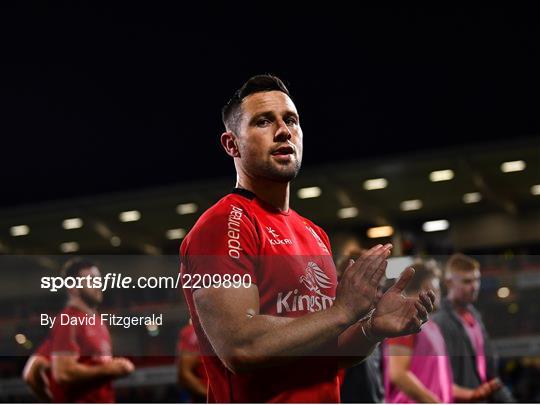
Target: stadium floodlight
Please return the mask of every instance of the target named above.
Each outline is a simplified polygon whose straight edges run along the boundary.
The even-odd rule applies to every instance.
[[[298,189],[297,194],[298,198],[303,199],[316,198],[320,196],[322,192],[322,191],[319,187],[315,186],[311,187],[302,188]]]
[[[410,211],[419,210],[423,205],[422,201],[418,199],[414,199],[412,200],[406,200],[401,202],[400,205],[400,209],[403,211]]]
[[[442,220],[438,220],[428,221],[424,223],[422,227],[425,232],[433,232],[447,230],[449,227],[449,223],[447,220],[443,219]]]
[[[19,225],[15,226],[12,226],[10,229],[10,234],[15,237],[28,235],[30,231],[30,230],[29,226],[25,225]]]
[[[369,228],[367,231],[367,236],[370,238],[379,238],[388,237],[394,234],[394,230],[392,226],[379,226],[381,227],[377,227]]]
[[[511,161],[503,162],[500,167],[501,171],[505,173],[522,171],[526,168],[526,164],[525,161],[521,160],[517,160],[515,161]]]
[[[435,182],[446,181],[450,180],[454,178],[454,173],[453,171],[449,169],[444,169],[446,170],[442,170],[432,171],[429,176],[430,181]]]
[[[347,208],[342,208],[337,212],[337,216],[342,219],[351,218],[356,217],[358,214],[358,209],[355,207],[345,207]]]
[[[65,242],[60,245],[60,250],[64,253],[70,253],[75,252],[79,250],[79,244],[76,242],[72,242],[74,241],[70,242]]]
[[[23,345],[27,342],[27,339],[25,335],[21,333],[19,333],[15,335],[15,340],[18,344]]]
[[[469,204],[476,203],[482,200],[482,195],[478,192],[471,192],[469,193],[464,194],[462,199],[464,203]]]
[[[166,235],[167,239],[172,240],[181,239],[185,236],[186,232],[185,229],[181,228],[176,228],[178,229],[171,229],[166,231]]]
[[[119,218],[121,222],[132,222],[137,221],[141,218],[141,214],[140,212],[136,210],[131,210],[133,211],[126,211],[122,212],[119,214]]]
[[[510,289],[507,287],[500,287],[497,291],[497,296],[502,299],[507,298],[510,294]]]
[[[66,230],[77,229],[82,227],[83,226],[83,222],[81,218],[69,218],[62,221],[62,227]]]
[[[185,203],[177,205],[176,210],[176,211],[179,215],[183,215],[190,214],[197,212],[198,208],[197,204],[193,203]]]
[[[373,179],[369,179],[365,181],[364,181],[363,185],[364,189],[369,191],[371,190],[375,190],[387,188],[388,182],[385,178],[375,178]]]

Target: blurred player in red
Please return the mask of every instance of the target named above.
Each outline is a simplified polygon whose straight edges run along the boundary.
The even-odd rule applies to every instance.
[[[384,274],[392,245],[377,245],[356,261],[350,261],[338,285],[336,271],[327,234],[319,227],[289,208],[290,184],[300,170],[303,148],[303,137],[299,115],[286,87],[280,79],[267,74],[251,78],[237,91],[222,111],[226,131],[221,136],[222,148],[233,159],[237,174],[236,188],[203,214],[183,241],[181,248],[181,270],[184,282],[191,277],[193,282],[183,288],[200,346],[209,380],[208,402],[339,402],[338,367],[360,363],[386,337],[417,332],[432,308],[433,292],[424,292],[418,299],[406,298],[401,293],[414,273],[413,268],[406,269],[399,280],[378,300],[379,283]],[[329,151],[340,147],[338,135],[327,136]],[[197,280],[212,279],[212,285],[195,284]]]
[[[50,391],[50,379],[51,375],[50,360],[50,339],[48,335],[47,337],[33,354],[29,358],[26,363],[22,375],[23,379],[37,398],[44,402],[50,402],[52,399],[52,395]]]
[[[177,364],[177,373],[179,385],[187,389],[191,396],[191,402],[197,403],[206,402],[207,392],[207,376],[201,359],[199,346],[196,334],[190,318],[189,323],[180,330],[177,351],[178,355]]]
[[[106,325],[101,323],[99,314],[96,318],[95,325],[83,324],[73,325],[69,324],[61,325],[61,315],[65,314],[73,319],[86,319],[97,313],[97,306],[102,303],[103,295],[101,289],[95,288],[90,288],[85,284],[83,288],[76,288],[68,289],[68,300],[65,308],[57,317],[51,333],[51,340],[50,344],[52,377],[51,384],[53,402],[93,403],[110,403],[116,401],[111,380],[130,374],[134,369],[132,362],[124,358],[113,358],[110,334]],[[73,259],[64,266],[63,273],[64,277],[100,277],[100,272],[94,263],[81,259]]]

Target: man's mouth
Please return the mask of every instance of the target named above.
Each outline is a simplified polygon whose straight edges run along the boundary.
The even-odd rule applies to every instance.
[[[289,146],[284,146],[277,149],[272,152],[272,155],[276,156],[277,155],[287,155],[294,154],[294,150],[293,147]]]

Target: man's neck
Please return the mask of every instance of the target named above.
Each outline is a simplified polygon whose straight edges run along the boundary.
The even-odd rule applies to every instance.
[[[282,212],[287,212],[289,209],[289,203],[290,183],[280,183],[268,180],[260,179],[253,181],[248,178],[238,178],[237,180],[236,187],[248,190],[254,193],[257,197],[259,199],[269,204]]]
[[[79,310],[88,314],[92,314],[96,313],[97,309],[98,308],[92,307],[91,307],[87,304],[80,298],[78,297],[70,297],[67,302],[67,306],[73,307]]]

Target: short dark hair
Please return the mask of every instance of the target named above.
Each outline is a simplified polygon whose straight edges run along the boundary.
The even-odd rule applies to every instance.
[[[67,261],[64,265],[62,269],[61,273],[63,277],[75,277],[79,276],[80,271],[96,266],[96,264],[88,259],[80,258],[74,258]]]
[[[276,76],[269,74],[264,74],[251,77],[236,91],[232,97],[222,109],[222,120],[226,130],[237,133],[242,113],[241,108],[242,101],[249,95],[260,92],[281,91],[290,97],[290,94],[283,81]]]
[[[440,278],[441,274],[441,271],[437,263],[433,260],[426,260],[416,259],[411,266],[415,271],[413,277],[405,289],[405,294],[412,294],[417,293],[421,290],[423,283],[434,278]]]

